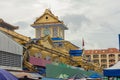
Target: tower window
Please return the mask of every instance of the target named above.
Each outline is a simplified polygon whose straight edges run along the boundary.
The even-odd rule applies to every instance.
[[[46,18],[47,19],[48,19],[47,15]]]
[[[57,37],[58,35],[58,31],[57,27],[54,27],[53,30],[53,37]]]

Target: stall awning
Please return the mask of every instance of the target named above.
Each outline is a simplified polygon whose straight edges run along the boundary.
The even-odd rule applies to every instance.
[[[109,68],[104,69],[103,72],[104,76],[115,77],[119,77],[120,75],[120,61],[116,63],[116,64]]]
[[[120,77],[120,69],[113,69],[107,70],[107,69],[103,71],[104,76],[113,77]]]

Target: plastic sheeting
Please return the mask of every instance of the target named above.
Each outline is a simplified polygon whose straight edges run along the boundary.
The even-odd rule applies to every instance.
[[[15,76],[8,72],[8,71],[0,69],[0,80],[18,80]]]
[[[22,55],[23,51],[23,49],[21,45],[14,41],[11,37],[7,35],[2,32],[0,32],[0,51],[3,51],[12,53]]]

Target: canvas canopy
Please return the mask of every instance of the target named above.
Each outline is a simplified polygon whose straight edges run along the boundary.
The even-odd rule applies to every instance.
[[[104,76],[113,77],[120,77],[120,61],[116,63],[116,64],[109,68],[104,69],[103,72]]]
[[[59,64],[55,63],[57,64],[47,64],[46,67],[46,77],[57,78],[64,78],[62,79],[71,78],[75,76],[75,75],[79,76],[79,78],[87,77],[91,75],[92,73],[93,75],[93,72],[84,70],[80,68],[71,66],[64,64],[63,63]]]

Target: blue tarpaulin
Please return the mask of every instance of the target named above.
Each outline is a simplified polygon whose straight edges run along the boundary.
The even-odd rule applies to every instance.
[[[18,80],[16,77],[7,71],[2,69],[0,69],[0,80]]]
[[[59,38],[50,38],[53,40],[62,40],[64,39],[57,37]]]
[[[90,74],[89,78],[101,78],[101,76],[99,74],[95,73],[91,75]]]
[[[108,70],[104,70],[103,74],[104,72],[104,76],[113,77],[119,77],[120,75],[120,69],[112,69]]]
[[[70,56],[81,56],[83,52],[83,50],[70,50],[69,52]]]

